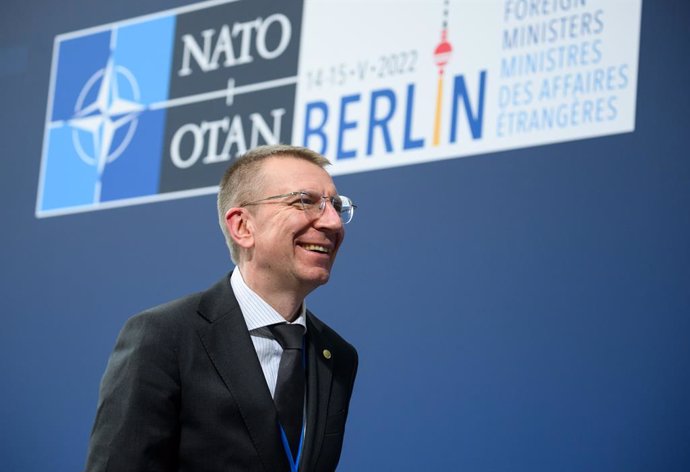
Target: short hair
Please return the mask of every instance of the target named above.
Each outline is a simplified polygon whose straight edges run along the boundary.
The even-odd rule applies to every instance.
[[[320,154],[305,147],[277,144],[256,147],[238,158],[231,164],[225,172],[219,185],[217,204],[219,223],[229,249],[231,258],[235,264],[239,264],[240,249],[235,243],[227,229],[225,219],[225,215],[229,209],[265,196],[256,194],[263,188],[263,175],[261,171],[262,164],[266,159],[276,157],[296,158],[310,162],[323,168],[331,162]]]

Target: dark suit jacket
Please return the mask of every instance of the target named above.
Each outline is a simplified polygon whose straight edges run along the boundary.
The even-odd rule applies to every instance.
[[[86,467],[87,472],[173,472],[288,472],[289,467],[279,435],[277,414],[241,311],[232,290],[228,275],[207,291],[180,299],[144,312],[128,320],[119,336],[102,381],[97,414],[91,437]],[[308,472],[334,471],[339,460],[348,408],[358,361],[355,349],[308,311],[307,318],[307,430],[300,471]]]

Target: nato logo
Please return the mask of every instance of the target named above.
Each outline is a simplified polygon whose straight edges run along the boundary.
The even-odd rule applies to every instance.
[[[42,216],[94,209],[119,200],[146,197],[157,193],[166,111],[155,106],[167,99],[175,22],[175,17],[168,16],[154,21],[118,26],[92,34],[56,39],[53,63],[53,80],[46,127],[36,216]]]
[[[292,132],[303,2],[213,1],[56,36],[55,40],[36,211],[36,217],[54,216],[215,192],[222,173],[232,160],[256,145],[289,142]]]

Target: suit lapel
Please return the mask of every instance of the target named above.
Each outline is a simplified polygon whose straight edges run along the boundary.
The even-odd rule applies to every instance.
[[[324,350],[330,348],[326,344],[322,333],[312,320],[312,315],[308,312],[307,317],[307,429],[303,454],[303,458],[300,465],[300,471],[312,470],[319,455],[325,431],[326,419],[330,397],[332,374],[332,364],[330,359],[326,359],[323,354]]]
[[[246,426],[266,470],[271,472],[285,470],[287,463],[277,429],[277,413],[267,385],[244,319],[231,287],[228,276],[203,294],[198,313],[210,322],[199,330],[199,336],[210,358],[237,405]]]

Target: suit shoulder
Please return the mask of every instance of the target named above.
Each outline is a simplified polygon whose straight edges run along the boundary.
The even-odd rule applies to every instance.
[[[174,349],[181,337],[185,337],[190,324],[198,306],[199,294],[193,294],[147,309],[128,318],[119,333],[115,348],[121,345],[135,346],[139,348],[148,347]]]
[[[132,316],[126,323],[142,323],[163,326],[182,323],[191,314],[196,313],[203,292],[197,292],[144,310]]]
[[[193,293],[147,309],[129,318],[125,324],[124,330],[140,329],[149,332],[165,332],[172,334],[201,321],[200,314],[209,322],[209,316],[216,315],[234,304],[232,292],[229,288],[228,276],[225,276],[207,290]]]

